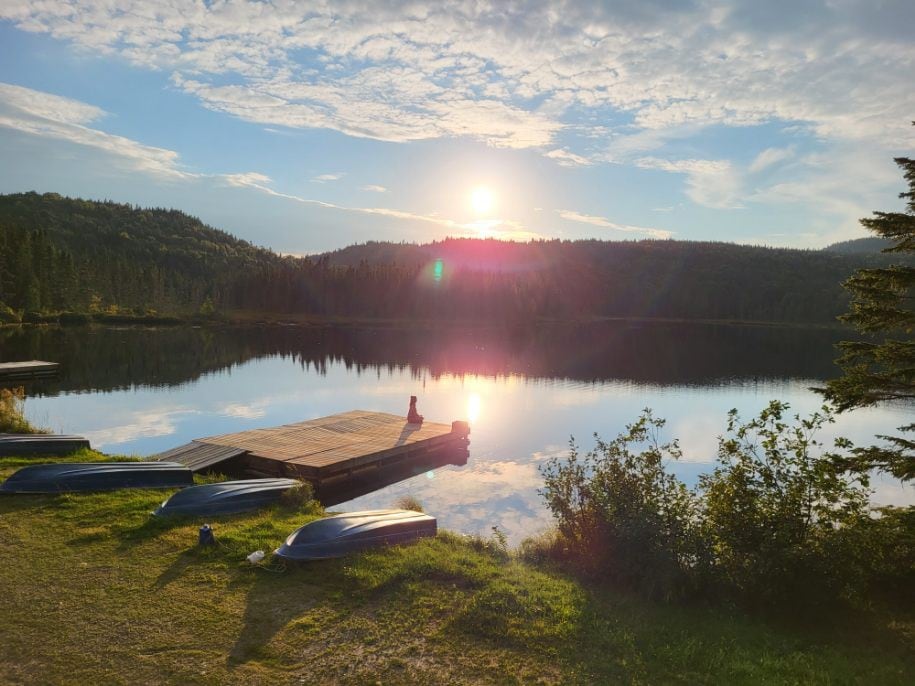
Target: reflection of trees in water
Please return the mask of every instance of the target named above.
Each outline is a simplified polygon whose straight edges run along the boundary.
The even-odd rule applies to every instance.
[[[712,384],[734,379],[773,378],[825,379],[835,375],[833,343],[848,334],[836,331],[692,324],[614,322],[594,324],[541,326],[514,330],[454,328],[427,329],[298,327],[199,328],[187,327],[148,328],[60,327],[14,328],[0,331],[0,359],[43,359],[61,362],[63,371],[60,380],[34,383],[30,392],[40,394],[64,391],[115,390],[137,385],[172,386],[257,358],[279,355],[293,357],[299,364],[323,374],[335,363],[362,373],[403,370],[436,378],[444,374],[515,375],[544,379],[563,378],[582,381],[627,380],[639,383],[676,384]]]

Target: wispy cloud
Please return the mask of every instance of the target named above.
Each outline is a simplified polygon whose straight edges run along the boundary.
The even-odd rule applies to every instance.
[[[346,175],[345,172],[337,172],[335,173],[328,173],[322,174],[312,177],[311,181],[315,183],[324,183],[336,181],[342,179]]]
[[[767,148],[758,154],[749,166],[749,171],[752,173],[758,172],[793,157],[794,155],[794,148]]]
[[[728,160],[683,159],[675,161],[650,157],[643,157],[633,161],[636,166],[646,169],[657,169],[669,172],[685,174],[687,176],[686,193],[696,204],[719,209],[732,209],[741,208],[742,183],[741,176]]]
[[[604,217],[584,214],[570,210],[558,210],[557,212],[560,217],[567,220],[622,232],[627,233],[634,233],[660,239],[669,239],[672,235],[671,231],[663,230],[650,227],[644,227],[615,223]]]
[[[545,156],[554,160],[561,166],[569,167],[584,166],[590,165],[594,162],[580,155],[576,154],[564,149],[555,149],[545,153]]]
[[[75,100],[10,84],[0,83],[0,126],[36,136],[55,139],[100,150],[110,154],[124,166],[173,180],[190,178],[196,175],[181,168],[178,154],[171,150],[145,145],[131,139],[111,134],[86,126],[104,117],[104,111],[97,107]]]
[[[385,193],[389,190],[385,187],[380,185],[371,184],[367,185],[361,186],[361,190],[370,192],[381,193]]]

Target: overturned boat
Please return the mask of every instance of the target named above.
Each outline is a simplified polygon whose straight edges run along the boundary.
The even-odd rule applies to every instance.
[[[90,449],[90,443],[85,437],[73,435],[33,434],[14,434],[0,433],[0,456],[24,456],[39,455],[43,456],[54,455],[67,455],[83,448]]]
[[[378,510],[346,513],[325,518],[308,523],[291,534],[275,553],[278,557],[298,561],[318,560],[339,557],[371,548],[408,542],[424,537],[436,536],[438,523],[435,518],[420,512],[408,510]]]
[[[125,488],[179,488],[193,485],[193,472],[182,464],[170,462],[97,462],[93,463],[65,463],[36,465],[21,468],[0,485],[0,492],[11,493],[51,493],[85,491],[101,491]]]
[[[195,486],[179,491],[164,502],[153,514],[160,516],[189,515],[210,516],[243,512],[274,504],[290,489],[300,485],[301,481],[285,478],[263,478],[235,481],[231,481]]]

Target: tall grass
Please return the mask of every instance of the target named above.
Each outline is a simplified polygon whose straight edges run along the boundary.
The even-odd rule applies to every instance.
[[[0,389],[0,433],[34,434],[39,433],[49,433],[45,430],[34,426],[25,418],[24,411],[25,393],[23,387],[8,389]]]

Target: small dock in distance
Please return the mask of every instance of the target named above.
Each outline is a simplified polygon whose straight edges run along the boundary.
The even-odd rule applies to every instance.
[[[349,412],[272,428],[259,429],[199,439],[180,447],[158,454],[150,459],[180,462],[195,471],[217,471],[224,469],[259,476],[278,476],[305,479],[318,486],[345,481],[373,470],[392,467],[411,459],[442,451],[466,451],[470,429],[466,422],[454,422],[450,425],[426,421],[421,424],[409,424],[404,417],[386,413],[356,410]]]
[[[29,361],[9,362],[0,362],[0,382],[25,380],[52,377],[58,375],[60,366],[59,363],[34,360]]]

